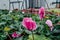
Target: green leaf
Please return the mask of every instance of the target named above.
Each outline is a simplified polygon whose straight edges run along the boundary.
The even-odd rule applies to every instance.
[[[46,37],[43,35],[38,35],[34,34],[34,40],[52,40],[50,38]],[[29,35],[29,39],[27,40],[32,40],[33,39],[32,35]]]

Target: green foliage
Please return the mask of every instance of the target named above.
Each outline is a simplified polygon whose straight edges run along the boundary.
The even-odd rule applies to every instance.
[[[34,32],[35,35],[34,35],[35,40],[55,40],[56,39],[56,40],[60,40],[60,32],[59,32],[60,30],[59,29],[60,29],[60,25],[57,24],[58,22],[60,22],[60,17],[56,16],[55,14],[52,14],[52,15],[51,14],[48,14],[46,15],[48,18],[45,18],[42,21],[40,20],[39,15],[36,14],[31,14],[31,13],[25,13],[24,14],[21,12],[20,11],[14,11],[9,13],[9,11],[8,10],[2,10],[2,11],[0,11],[0,40],[4,40],[7,39],[8,35],[6,34],[6,31],[11,35],[13,32],[15,32],[15,31],[18,32],[20,34],[24,32],[24,34],[23,34],[25,36],[19,37],[19,38],[12,38],[13,40],[31,40],[33,38],[31,37],[32,35],[30,35],[31,34],[31,31],[26,30],[22,25],[21,23],[24,17],[31,17],[33,20],[36,21],[37,24],[37,29]],[[53,22],[54,28],[53,31],[50,31],[49,27],[45,23],[47,19],[51,20]],[[11,29],[8,31],[8,29]],[[6,30],[4,30],[6,28]],[[56,34],[58,34],[56,35]],[[7,27],[7,28],[6,27]]]
[[[43,35],[36,35],[35,33],[34,38],[36,40],[51,40],[51,39],[46,37]],[[32,40],[33,39],[31,34],[30,36],[29,34],[29,39],[27,40]]]

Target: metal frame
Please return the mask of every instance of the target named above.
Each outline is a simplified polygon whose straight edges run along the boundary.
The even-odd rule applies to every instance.
[[[29,0],[29,8],[34,8],[34,6],[33,1],[35,0]],[[48,0],[44,0],[48,8],[49,9],[50,9],[48,4],[47,1]],[[38,5],[38,0],[36,1],[37,3],[37,7]],[[40,1],[41,1],[42,0],[40,0]],[[31,3],[30,4],[30,2],[31,2]],[[41,7],[41,6],[40,5],[40,7]]]
[[[23,1],[19,1],[19,0],[11,2],[10,0],[9,1],[9,11],[11,7],[11,3],[12,5],[13,10],[14,8],[14,3],[18,3],[18,9],[20,9],[20,3],[22,3],[21,9],[24,8],[24,0]]]

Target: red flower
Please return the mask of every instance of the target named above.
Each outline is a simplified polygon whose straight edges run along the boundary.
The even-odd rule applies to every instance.
[[[22,24],[25,28],[29,30],[29,31],[36,30],[36,22],[31,19],[33,18],[24,18],[22,22]]]
[[[15,32],[12,34],[13,39],[14,38],[21,36]]]
[[[45,11],[44,7],[41,7],[39,10],[40,21],[41,20],[43,19],[45,15]]]

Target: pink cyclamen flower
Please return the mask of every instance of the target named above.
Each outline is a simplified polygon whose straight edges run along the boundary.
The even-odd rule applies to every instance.
[[[44,18],[45,14],[45,8],[43,7],[42,6],[39,10],[40,21],[41,20]]]
[[[12,35],[13,38],[19,37],[19,33],[18,35],[15,31]]]
[[[51,20],[47,20],[46,23],[50,28],[52,32],[53,26],[52,21]]]
[[[22,25],[27,29],[30,31],[36,30],[36,22],[31,19],[33,18],[24,18],[22,22]]]

